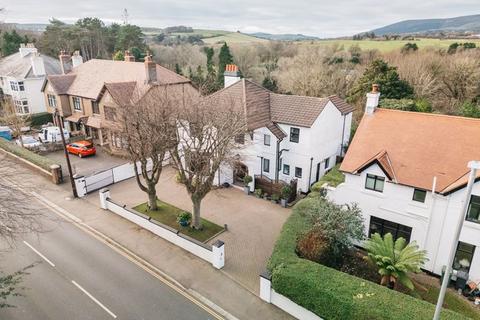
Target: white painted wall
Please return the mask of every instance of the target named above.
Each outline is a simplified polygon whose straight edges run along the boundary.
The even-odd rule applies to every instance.
[[[4,80],[0,83],[2,89],[5,95],[10,95],[13,99],[20,100],[27,99],[29,105],[30,111],[33,115],[35,113],[46,112],[46,106],[44,96],[42,92],[41,93],[41,88],[45,79],[45,76],[40,76],[40,77],[24,79],[9,77],[3,77]],[[10,81],[17,82],[24,82],[25,91],[12,91],[10,85]]]
[[[427,192],[425,203],[412,201],[414,188],[390,182],[378,165],[374,164],[358,175],[346,174],[344,183],[335,188],[329,188],[328,196],[331,200],[339,204],[352,203],[358,203],[362,211],[365,221],[365,231],[367,235],[370,222],[370,217],[374,216],[397,223],[412,227],[411,241],[415,240],[421,248],[427,250],[429,259],[424,269],[441,275],[442,266],[448,262],[449,247],[453,241],[454,232],[452,227],[462,214],[462,206],[465,196],[465,188],[447,196],[438,195]],[[470,271],[470,278],[480,280],[480,224],[465,221],[459,240],[479,247],[475,252]],[[367,173],[385,177],[384,191],[381,193],[365,189],[365,182]],[[474,185],[473,195],[480,195],[480,181]]]

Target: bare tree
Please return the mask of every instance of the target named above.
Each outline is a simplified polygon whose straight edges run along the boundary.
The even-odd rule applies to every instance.
[[[24,115],[19,113],[15,106],[10,98],[6,98],[6,99],[0,102],[0,123],[9,126],[12,131],[13,131],[13,135],[19,138],[22,148],[23,146],[23,141],[22,137],[24,128],[30,126],[30,116],[27,114]]]
[[[184,184],[193,204],[193,218],[190,226],[196,229],[202,229],[201,220],[201,203],[204,198],[212,189],[213,183],[223,166],[231,166],[237,155],[239,144],[234,141],[236,137],[243,136],[246,132],[245,116],[242,109],[235,100],[227,98],[223,99],[219,98],[207,97],[184,107],[179,114],[177,140],[178,148],[173,149],[171,153],[173,162],[180,175],[180,181]]]

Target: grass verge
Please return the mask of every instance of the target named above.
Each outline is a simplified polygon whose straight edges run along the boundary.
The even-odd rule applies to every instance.
[[[15,142],[10,142],[0,137],[0,148],[17,156],[24,159],[29,162],[49,172],[51,171],[50,166],[56,164],[55,162],[50,159],[37,154],[14,143]]]
[[[158,210],[154,211],[148,210],[148,203],[143,203],[134,207],[133,209],[149,216],[159,222],[173,228],[179,230],[183,234],[202,242],[205,242],[217,234],[224,230],[224,228],[214,223],[202,218],[203,230],[197,230],[190,227],[182,227],[177,221],[177,216],[185,210],[183,210],[178,208],[163,201],[157,200]]]

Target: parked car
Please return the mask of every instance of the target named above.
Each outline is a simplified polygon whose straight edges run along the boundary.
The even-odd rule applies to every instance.
[[[83,140],[81,141],[76,141],[78,142],[68,144],[66,148],[68,152],[72,154],[77,155],[81,158],[85,156],[94,155],[96,154],[96,150],[92,142],[91,142]]]
[[[17,144],[21,146],[23,141],[23,147],[28,149],[32,149],[40,147],[43,144],[38,140],[36,139],[32,136],[26,135],[25,136],[21,136],[22,143],[19,137],[16,141]]]
[[[61,137],[60,128],[55,126],[50,126],[48,127],[42,128],[42,130],[39,136],[42,142],[47,143],[61,142],[62,141]],[[65,130],[63,132],[66,141],[68,141],[70,137],[69,131]]]
[[[0,138],[3,138],[10,141],[11,139],[12,141],[12,130],[7,126],[0,126]]]

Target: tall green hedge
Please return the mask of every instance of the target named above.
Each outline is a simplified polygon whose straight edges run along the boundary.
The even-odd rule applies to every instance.
[[[11,153],[28,161],[44,169],[49,172],[51,171],[50,166],[56,163],[50,159],[37,154],[14,143],[6,140],[0,137],[0,148]]]
[[[298,205],[294,207],[293,213],[284,225],[280,236],[275,245],[273,253],[268,263],[268,268],[272,275],[272,286],[274,290],[321,317],[325,319],[349,319],[368,320],[393,319],[398,320],[423,319],[428,320],[432,319],[434,311],[434,305],[407,295],[389,289],[385,287],[336,270],[311,261],[299,258],[295,252],[296,244],[298,237],[310,228],[306,220],[297,209]],[[442,314],[442,319],[469,319],[461,315],[445,309]]]
[[[43,113],[38,113],[31,115],[31,122],[30,120],[31,126],[40,126],[44,124],[46,124],[50,122],[53,122],[52,114],[47,112],[41,112]]]

